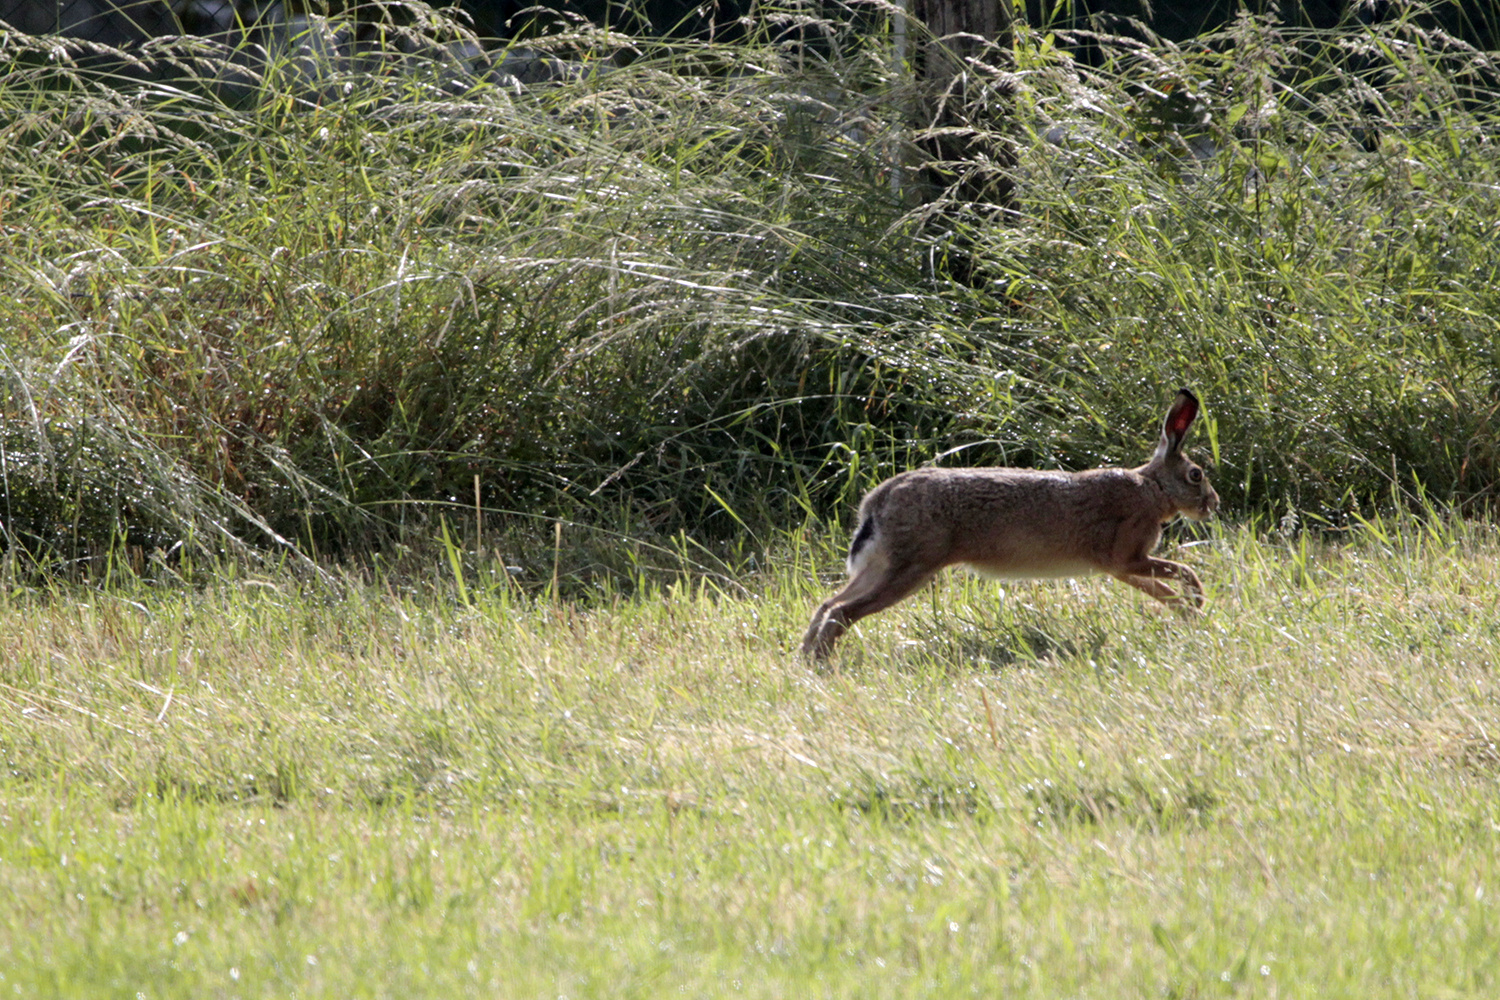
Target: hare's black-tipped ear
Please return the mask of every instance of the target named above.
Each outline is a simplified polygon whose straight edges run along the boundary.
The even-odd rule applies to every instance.
[[[1163,457],[1180,451],[1187,432],[1199,412],[1200,405],[1196,396],[1189,389],[1181,388],[1178,393],[1164,420],[1157,452],[1159,456]]]

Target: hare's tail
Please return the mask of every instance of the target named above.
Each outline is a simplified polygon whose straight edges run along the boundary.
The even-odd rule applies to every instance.
[[[874,517],[867,514],[860,523],[851,542],[849,553],[846,562],[846,570],[852,575],[857,572],[859,566],[863,561],[860,556],[875,536],[875,530]]]

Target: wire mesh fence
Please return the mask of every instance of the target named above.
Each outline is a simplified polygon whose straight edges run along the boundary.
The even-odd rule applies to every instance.
[[[10,27],[34,35],[57,35],[108,45],[119,45],[168,34],[181,34],[186,30],[171,6],[161,0],[0,0],[0,20]]]

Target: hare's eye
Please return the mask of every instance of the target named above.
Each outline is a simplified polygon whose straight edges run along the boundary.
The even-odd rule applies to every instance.
[[[1187,475],[1189,482],[1196,484],[1200,483],[1203,478],[1203,471],[1199,468],[1195,467],[1190,469]]]

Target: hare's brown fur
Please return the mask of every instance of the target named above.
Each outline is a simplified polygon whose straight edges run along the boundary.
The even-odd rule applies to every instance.
[[[1004,468],[927,468],[902,473],[879,484],[864,497],[848,560],[849,582],[816,610],[803,642],[802,654],[821,660],[853,622],[904,599],[949,565],[965,564],[982,574],[1005,578],[1066,577],[1105,572],[1164,602],[1202,607],[1202,583],[1190,567],[1151,556],[1165,522],[1180,514],[1199,520],[1213,515],[1219,500],[1202,469],[1182,454],[1182,442],[1200,407],[1195,396],[1183,388],[1165,418],[1156,452],[1146,464],[1134,469],[1098,469],[1072,473]],[[1181,594],[1166,583],[1167,578],[1178,582]]]

